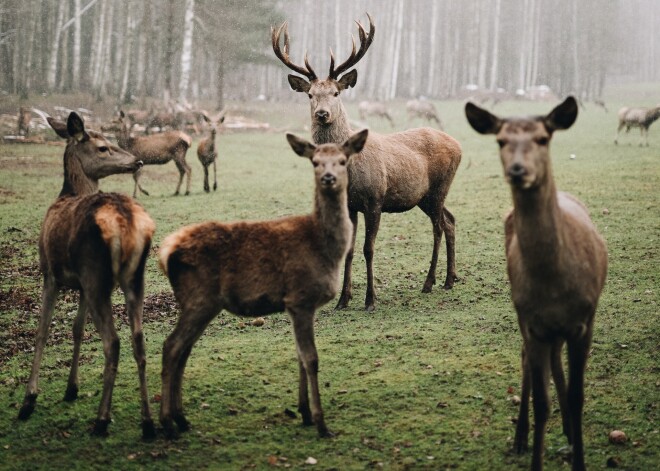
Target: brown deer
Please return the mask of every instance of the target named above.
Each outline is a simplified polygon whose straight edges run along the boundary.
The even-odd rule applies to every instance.
[[[424,100],[419,100],[416,99],[407,101],[406,105],[406,109],[408,117],[408,121],[411,121],[416,118],[420,118],[426,120],[430,123],[432,121],[436,122],[440,130],[444,129],[436,108],[431,102]]]
[[[26,137],[30,136],[29,135],[30,127],[30,123],[32,115],[30,110],[21,106],[19,109],[17,123],[17,136],[22,134]]]
[[[226,116],[222,116],[213,120],[204,114],[202,118],[206,121],[210,128],[210,135],[199,142],[197,149],[197,156],[204,169],[204,191],[208,193],[210,191],[209,180],[209,171],[208,169],[211,164],[213,165],[213,176],[214,180],[213,189],[215,192],[217,189],[217,168],[216,170],[217,153],[215,147],[215,141],[217,130],[217,125],[223,123]]]
[[[614,143],[618,145],[618,139],[620,131],[625,127],[626,129],[626,133],[633,127],[639,127],[642,139],[644,139],[644,143],[640,142],[640,146],[644,145],[649,146],[648,139],[648,130],[651,124],[660,118],[660,105],[653,108],[634,108],[624,107],[619,110],[618,115],[619,122],[615,137]]]
[[[394,129],[395,125],[387,106],[383,103],[379,102],[361,101],[358,105],[358,109],[359,115],[361,120],[365,121],[368,116],[374,116],[386,119],[390,122],[390,124]]]
[[[573,196],[556,190],[551,168],[549,143],[555,130],[569,129],[577,117],[578,105],[574,97],[569,97],[546,116],[501,119],[469,102],[465,110],[469,123],[478,133],[496,135],[505,176],[511,188],[514,208],[507,217],[505,224],[507,264],[513,302],[516,309],[523,341],[522,358],[522,399],[514,443],[515,452],[520,453],[526,450],[529,427],[528,413],[530,389],[533,397],[535,427],[532,469],[542,470],[544,432],[549,413],[548,378],[551,369],[559,399],[563,422],[563,430],[573,447],[573,470],[584,470],[582,422],[584,375],[593,329],[593,322],[599,297],[605,282],[607,267],[607,248],[589,217],[587,209]],[[565,342],[568,346],[569,380],[567,389],[560,355]]]
[[[290,134],[286,137],[295,152],[313,162],[315,175],[315,200],[312,214],[259,222],[207,222],[185,227],[165,238],[160,249],[161,266],[168,277],[181,310],[177,325],[163,345],[162,392],[160,420],[168,436],[174,436],[173,422],[184,432],[189,426],[182,409],[182,381],[185,366],[194,344],[211,320],[224,309],[240,316],[256,316],[285,311],[291,316],[299,361],[299,408],[304,425],[315,425],[321,437],[332,436],[325,423],[318,386],[318,357],[314,341],[314,318],[316,310],[334,298],[338,290],[340,270],[351,240],[352,230],[347,204],[348,173],[346,167],[349,158],[363,148],[368,131],[364,130],[348,138],[342,145],[328,144],[316,146]],[[308,396],[308,380],[312,395],[311,409]]]
[[[366,230],[364,248],[367,270],[367,289],[364,307],[370,311],[375,310],[375,293],[373,275],[373,262],[374,246],[382,212],[404,212],[417,206],[432,220],[434,241],[431,263],[422,291],[430,292],[434,284],[439,246],[443,231],[446,237],[447,257],[447,271],[444,287],[449,290],[457,279],[455,268],[455,218],[443,204],[461,159],[461,149],[459,143],[447,134],[430,128],[419,128],[391,134],[372,133],[363,151],[351,159],[348,167],[349,177],[348,201],[350,217],[354,227],[353,239],[346,259],[343,288],[337,305],[338,309],[347,307],[352,295],[351,271],[359,211],[364,214]],[[317,144],[340,143],[353,133],[340,97],[342,91],[357,83],[357,70],[347,71],[357,64],[367,51],[374,38],[375,27],[369,15],[370,33],[366,33],[363,26],[357,22],[361,48],[356,52],[354,40],[351,56],[336,68],[332,50],[329,74],[326,79],[319,79],[311,67],[305,54],[305,67],[296,65],[289,59],[289,40],[286,22],[277,29],[272,29],[272,45],[275,55],[289,68],[308,79],[289,74],[288,81],[294,91],[306,93],[310,99],[313,141]],[[284,49],[280,49],[280,39],[284,32]]]
[[[87,317],[91,317],[102,339],[105,363],[101,401],[93,431],[96,435],[105,435],[110,421],[111,398],[119,359],[119,339],[113,324],[111,294],[117,284],[123,289],[132,335],[133,350],[138,367],[140,385],[143,437],[148,438],[155,437],[155,432],[150,411],[146,380],[146,363],[145,346],[142,324],[145,265],[155,227],[153,221],[139,204],[129,197],[115,193],[98,193],[98,180],[112,174],[135,172],[142,164],[133,155],[111,144],[99,133],[85,130],[82,119],[75,113],[70,113],[66,124],[48,117],[48,122],[58,135],[68,141],[64,154],[64,182],[59,197],[46,213],[39,240],[40,264],[44,279],[41,314],[37,333],[34,360],[24,400],[18,416],[22,421],[28,419],[34,410],[38,393],[38,373],[58,293],[61,288],[70,288],[81,292],[78,312],[73,324],[73,358],[64,401],[74,401],[78,394],[78,365],[81,342]]]
[[[173,160],[180,174],[179,180],[174,195],[179,195],[180,188],[185,174],[187,179],[185,196],[190,194],[191,169],[186,160],[186,153],[192,143],[191,137],[181,131],[170,131],[153,135],[146,136],[130,137],[130,125],[123,111],[120,111],[119,119],[112,122],[120,125],[116,135],[118,146],[135,155],[146,165],[161,165]],[[141,169],[134,173],[134,179],[135,183],[133,197],[136,198],[138,189],[146,195],[150,195],[139,183]]]

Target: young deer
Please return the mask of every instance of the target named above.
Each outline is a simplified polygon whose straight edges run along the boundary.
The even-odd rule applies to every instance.
[[[215,149],[215,141],[217,130],[217,125],[224,122],[225,116],[213,120],[202,114],[204,120],[210,125],[210,136],[200,141],[197,148],[197,156],[204,169],[204,191],[208,193],[210,191],[209,180],[209,174],[208,167],[213,163],[213,176],[214,180],[213,189],[215,192],[217,189],[217,173],[216,169],[217,153]]]
[[[577,117],[578,107],[574,97],[569,97],[544,117],[501,119],[471,103],[466,104],[466,115],[471,126],[481,134],[496,134],[506,178],[512,190],[514,208],[507,217],[505,224],[507,265],[513,299],[523,340],[522,359],[522,399],[514,444],[515,451],[521,453],[527,449],[527,437],[529,428],[528,409],[531,382],[535,420],[532,470],[542,470],[543,440],[549,411],[548,378],[551,369],[559,399],[563,422],[563,430],[573,447],[573,470],[584,470],[582,422],[584,375],[591,339],[597,303],[605,281],[607,269],[607,251],[605,243],[590,219],[586,208],[573,196],[556,190],[551,168],[549,142],[555,130],[569,129]],[[569,381],[567,390],[561,360],[561,352],[564,342],[568,344]]]
[[[373,269],[374,246],[382,212],[405,212],[417,206],[430,218],[433,227],[434,241],[431,263],[422,291],[430,292],[434,284],[439,246],[443,232],[446,238],[447,258],[447,270],[444,288],[449,290],[457,279],[455,267],[455,218],[443,204],[461,159],[461,149],[459,143],[447,134],[430,128],[419,128],[391,134],[379,134],[372,132],[364,150],[350,161],[348,168],[349,176],[348,200],[350,217],[354,227],[352,242],[346,259],[343,288],[337,305],[338,309],[347,307],[352,295],[351,271],[359,211],[364,214],[366,230],[364,248],[367,270],[367,284],[365,308],[370,311],[375,310],[375,295]],[[374,38],[375,27],[370,16],[370,33],[366,33],[362,25],[357,21],[361,48],[356,52],[354,40],[352,52],[347,60],[335,68],[335,60],[331,50],[330,72],[326,79],[319,79],[305,56],[305,66],[294,65],[289,58],[289,42],[287,23],[272,31],[272,45],[275,55],[289,68],[307,78],[289,75],[287,80],[294,91],[306,93],[310,99],[313,141],[317,144],[342,142],[353,133],[340,97],[342,91],[357,84],[357,73],[355,69],[343,74],[357,64],[367,51]],[[284,49],[280,49],[280,39],[284,32]]]
[[[143,437],[148,438],[156,436],[149,407],[145,368],[146,360],[142,321],[145,265],[155,227],[152,220],[140,205],[130,198],[117,193],[98,193],[98,180],[109,175],[134,172],[143,165],[134,156],[111,144],[99,133],[85,130],[82,119],[75,113],[71,113],[65,123],[49,118],[48,122],[58,135],[68,141],[64,154],[64,182],[59,197],[46,213],[39,240],[40,264],[44,279],[41,314],[37,333],[34,361],[19,419],[27,420],[35,408],[38,391],[38,373],[58,291],[64,287],[80,291],[80,302],[73,326],[73,358],[64,401],[74,401],[78,393],[78,363],[85,322],[89,314],[102,338],[105,363],[101,401],[93,431],[96,435],[105,435],[110,421],[111,398],[119,357],[119,340],[113,324],[111,298],[114,287],[119,284],[124,293],[132,334],[132,342],[139,375],[141,399]]]
[[[187,177],[186,190],[185,195],[190,195],[191,169],[186,160],[186,153],[192,143],[191,137],[181,131],[169,131],[153,135],[134,137],[130,137],[130,123],[123,111],[120,111],[119,119],[112,122],[120,126],[116,136],[119,147],[133,154],[146,165],[161,165],[173,160],[180,174],[179,180],[174,195],[179,195],[180,188],[185,174]],[[150,194],[140,186],[139,181],[141,169],[133,174],[135,183],[133,197],[136,198],[138,189],[146,195]]]
[[[181,310],[177,326],[163,344],[162,393],[160,420],[168,435],[174,435],[173,420],[183,432],[189,428],[182,407],[182,383],[184,368],[193,346],[211,320],[223,309],[241,316],[256,316],[285,311],[289,313],[292,321],[299,362],[299,408],[304,425],[315,425],[321,437],[332,436],[325,423],[318,386],[318,358],[314,340],[314,318],[316,310],[334,298],[338,290],[340,269],[351,240],[352,228],[347,207],[348,176],[346,166],[350,157],[363,149],[368,132],[364,130],[348,138],[342,145],[330,144],[316,146],[290,134],[286,136],[294,152],[312,161],[315,171],[315,200],[312,214],[259,222],[237,222],[231,223],[209,222],[188,226],[168,236],[161,245],[160,256],[161,266],[168,277]],[[308,380],[312,396],[311,409],[308,396]]]

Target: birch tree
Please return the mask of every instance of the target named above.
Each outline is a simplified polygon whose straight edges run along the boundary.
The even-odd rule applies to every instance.
[[[186,102],[187,98],[192,62],[193,25],[194,13],[194,0],[186,0],[185,7],[184,28],[183,43],[181,55],[181,73],[179,85],[179,100]]]

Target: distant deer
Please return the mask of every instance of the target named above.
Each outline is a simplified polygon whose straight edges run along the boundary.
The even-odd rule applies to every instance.
[[[528,410],[531,383],[535,419],[532,469],[541,470],[543,463],[543,442],[550,405],[548,394],[548,377],[551,369],[558,395],[563,421],[563,430],[573,447],[573,470],[584,470],[582,423],[584,376],[593,329],[593,322],[599,297],[605,282],[607,267],[607,250],[604,242],[590,219],[586,208],[573,196],[556,190],[551,168],[549,143],[555,130],[569,129],[577,117],[578,106],[574,97],[569,97],[546,116],[526,118],[499,118],[471,103],[466,104],[466,115],[471,126],[481,134],[496,134],[506,178],[512,190],[514,208],[507,217],[505,224],[507,265],[512,295],[523,339],[522,362],[522,399],[514,443],[515,452],[520,453],[526,450],[529,427]],[[564,343],[568,344],[569,381],[567,390],[562,366],[561,353]]]
[[[384,103],[380,102],[361,101],[358,106],[358,110],[361,120],[365,121],[368,116],[375,116],[387,119],[392,127],[395,127],[394,122],[389,111],[387,107]]]
[[[21,106],[19,109],[17,123],[17,136],[22,134],[26,137],[29,136],[31,116],[32,117],[30,110]]]
[[[348,167],[349,177],[348,201],[350,217],[354,227],[353,239],[346,259],[343,288],[337,305],[338,309],[347,307],[352,295],[351,271],[359,211],[364,214],[366,229],[364,252],[367,268],[367,289],[364,307],[370,311],[375,310],[375,295],[373,271],[374,246],[382,212],[404,212],[417,206],[432,220],[434,241],[431,263],[422,292],[430,292],[435,281],[438,251],[443,231],[446,237],[447,257],[447,271],[444,287],[449,290],[457,279],[455,268],[455,219],[444,204],[449,188],[461,159],[461,148],[457,141],[445,133],[429,128],[420,128],[392,134],[378,134],[373,131],[363,151],[351,159]],[[374,38],[375,27],[369,15],[370,33],[366,33],[363,26],[357,21],[361,48],[356,52],[354,40],[351,56],[336,68],[334,56],[331,51],[329,77],[319,80],[305,56],[305,66],[294,65],[289,58],[289,40],[286,22],[277,29],[272,29],[272,45],[275,55],[289,68],[307,78],[289,75],[287,80],[294,91],[306,93],[310,99],[313,141],[317,144],[340,143],[353,133],[340,97],[342,91],[357,84],[357,70],[345,72],[357,64],[367,51]],[[284,32],[284,50],[278,44]]]
[[[318,381],[318,357],[314,341],[314,318],[316,310],[334,298],[338,290],[340,270],[351,240],[352,228],[347,207],[347,160],[363,148],[368,131],[364,130],[348,138],[342,145],[328,144],[316,146],[290,134],[286,137],[295,152],[313,162],[315,175],[315,196],[313,214],[259,222],[206,222],[185,227],[165,238],[160,249],[160,263],[170,281],[181,311],[176,327],[166,340],[163,349],[162,392],[160,420],[168,436],[174,435],[173,421],[182,432],[189,428],[182,409],[182,381],[185,366],[194,344],[209,323],[223,308],[240,316],[257,316],[284,311],[288,312],[292,321],[299,362],[299,409],[304,425],[316,425],[319,435],[323,437],[332,435],[326,426],[320,400]],[[311,409],[308,396],[308,380],[312,398]]]
[[[217,172],[216,168],[217,154],[215,147],[215,141],[217,130],[217,125],[224,122],[225,116],[223,115],[219,118],[212,119],[207,117],[206,115],[203,115],[203,119],[207,122],[210,128],[210,136],[205,138],[199,142],[197,149],[198,158],[204,169],[204,191],[208,193],[210,191],[209,180],[209,173],[208,168],[212,163],[213,167],[213,176],[214,180],[213,189],[215,192],[217,189]]]
[[[642,139],[644,139],[645,145],[649,147],[648,138],[648,130],[651,124],[660,118],[660,105],[653,108],[632,108],[624,107],[619,110],[618,115],[619,122],[615,138],[614,143],[618,145],[619,132],[625,127],[627,133],[633,127],[639,127]],[[640,146],[644,145],[640,140]]]
[[[419,118],[424,119],[430,122],[435,120],[440,130],[444,129],[436,108],[431,102],[424,100],[418,100],[416,99],[407,101],[406,106],[409,122],[415,118]]]
[[[119,120],[115,122],[119,125],[119,129],[116,133],[117,142],[120,147],[135,155],[146,165],[161,165],[173,160],[180,174],[179,180],[174,195],[179,195],[180,188],[185,174],[187,179],[185,196],[190,193],[191,169],[186,160],[186,154],[192,142],[191,136],[179,131],[172,131],[146,136],[131,137],[129,124],[123,111],[120,111]],[[146,195],[150,194],[139,184],[141,169],[134,173],[135,183],[133,197],[137,197],[138,189]]]
[[[78,396],[78,366],[81,342],[87,317],[91,317],[102,339],[105,363],[101,401],[93,431],[96,435],[105,435],[110,421],[111,398],[119,359],[119,339],[113,325],[111,295],[117,283],[123,291],[132,334],[133,351],[138,367],[140,385],[143,437],[148,438],[154,437],[155,433],[150,411],[145,372],[146,364],[145,346],[142,324],[145,265],[155,227],[153,221],[139,204],[129,197],[115,193],[98,193],[98,180],[113,174],[135,172],[142,164],[134,156],[111,144],[99,133],[85,130],[82,119],[75,113],[70,113],[66,124],[48,117],[48,122],[58,135],[68,141],[64,154],[64,182],[59,197],[46,213],[39,240],[40,264],[44,279],[41,314],[37,333],[34,360],[24,400],[18,416],[22,421],[28,419],[34,410],[38,393],[38,373],[58,292],[63,287],[80,291],[78,312],[73,324],[74,347],[70,373],[64,400],[73,402]]]

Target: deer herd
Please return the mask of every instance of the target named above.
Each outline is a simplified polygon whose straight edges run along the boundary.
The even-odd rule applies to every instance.
[[[364,305],[367,312],[376,309],[373,266],[374,248],[382,212],[399,213],[418,207],[430,218],[434,238],[429,270],[421,292],[430,293],[435,282],[438,254],[443,233],[447,250],[444,289],[451,289],[458,278],[455,259],[455,217],[444,204],[463,154],[458,142],[443,131],[428,127],[386,134],[351,128],[340,94],[358,83],[357,65],[375,39],[375,24],[369,15],[369,32],[357,21],[359,41],[345,61],[338,64],[331,50],[328,76],[319,78],[305,55],[302,66],[291,61],[287,22],[271,31],[273,54],[294,73],[287,76],[291,89],[309,96],[312,143],[288,133],[286,137],[294,153],[310,161],[314,170],[313,210],[310,214],[257,222],[203,222],[184,227],[162,239],[159,250],[160,267],[171,285],[181,312],[175,327],[164,343],[162,355],[160,420],[165,436],[173,438],[190,427],[183,410],[182,385],[185,368],[193,347],[207,326],[223,309],[240,316],[254,317],[284,311],[291,317],[299,367],[298,409],[304,425],[315,425],[320,437],[333,436],[325,421],[319,390],[319,360],[314,339],[314,313],[340,293],[336,309],[347,308],[352,298],[352,267],[359,213],[364,217],[367,286]],[[512,297],[522,337],[522,396],[513,449],[519,454],[527,450],[529,396],[533,398],[534,429],[532,469],[542,469],[544,434],[549,413],[548,382],[552,373],[563,420],[563,431],[572,447],[572,469],[584,469],[582,418],[585,368],[590,348],[595,312],[607,273],[607,249],[584,207],[575,197],[557,190],[553,179],[549,146],[554,132],[570,128],[579,112],[575,98],[569,97],[545,116],[500,118],[469,101],[464,108],[468,122],[478,133],[495,135],[506,180],[512,191],[513,209],[505,221],[505,249]],[[100,334],[105,359],[102,394],[92,433],[106,436],[119,355],[119,339],[112,320],[111,294],[117,285],[123,290],[138,370],[143,438],[156,437],[146,382],[146,353],[142,324],[145,269],[156,226],[137,200],[120,194],[98,192],[99,179],[113,174],[132,173],[135,180],[134,194],[147,192],[138,182],[142,166],[174,161],[180,174],[175,194],[179,193],[185,176],[187,195],[190,190],[190,167],[184,158],[193,140],[179,130],[132,138],[130,125],[139,117],[121,112],[114,123],[118,147],[110,143],[102,134],[86,129],[82,119],[73,111],[65,122],[49,118],[50,127],[65,141],[63,189],[46,213],[39,240],[40,267],[43,273],[42,303],[32,368],[19,418],[26,421],[34,411],[38,393],[38,374],[58,292],[62,287],[80,291],[80,300],[73,326],[73,357],[64,399],[71,402],[78,396],[78,363],[85,322],[89,315]],[[217,190],[215,137],[224,116],[206,120],[210,133],[199,143],[197,153],[205,171],[204,190],[210,192],[208,167],[213,164],[213,190]],[[652,110],[621,110],[619,128],[637,126],[645,130],[660,114],[660,107]],[[417,100],[408,104],[409,115],[440,121],[432,104]],[[360,113],[375,113],[392,121],[386,108],[360,103]],[[568,344],[568,381],[563,377],[562,348]]]

